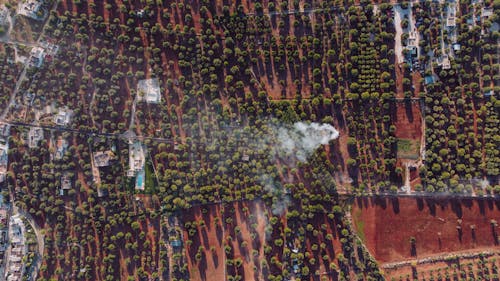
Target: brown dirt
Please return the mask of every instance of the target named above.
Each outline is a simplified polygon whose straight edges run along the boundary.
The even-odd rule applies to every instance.
[[[406,102],[396,102],[396,115],[394,119],[394,124],[396,127],[395,136],[399,138],[416,140],[420,141],[422,136],[422,116],[420,107],[420,103],[417,101],[411,101]]]
[[[338,191],[341,193],[348,193],[349,189],[350,183],[347,182],[349,177],[348,170],[347,161],[350,157],[349,155],[347,143],[349,136],[347,128],[340,128],[337,125],[336,128],[339,128],[339,134],[338,142],[333,146],[328,148],[333,149],[335,154],[339,155],[339,159],[335,159],[335,163],[341,168],[335,175],[336,182],[338,183]]]
[[[419,97],[421,90],[421,84],[422,77],[419,72],[414,72],[411,74],[412,80],[412,84],[414,87],[414,97]]]
[[[193,208],[184,219],[185,222],[201,221],[205,221],[205,226],[197,226],[197,231],[191,238],[186,230],[184,234],[185,239],[189,239],[194,242],[190,246],[186,243],[186,253],[188,260],[188,266],[190,274],[190,280],[224,280],[225,265],[224,264],[224,251],[222,242],[222,234],[221,209],[219,205],[203,207],[208,210],[206,214],[203,214],[200,207]],[[198,262],[195,256],[200,246],[204,247],[202,253],[203,258]],[[219,218],[216,223],[215,218]]]
[[[265,245],[264,227],[266,226],[267,218],[262,217],[266,208],[263,203],[249,202],[243,202],[241,203],[235,203],[236,211],[234,225],[238,226],[241,230],[241,233],[236,235],[230,228],[226,233],[233,236],[231,247],[234,249],[233,259],[239,258],[244,261],[242,266],[243,270],[243,280],[263,280],[264,277],[259,269],[261,260],[265,259],[264,254],[263,247],[255,248],[259,253],[255,257],[252,253],[253,245]],[[252,223],[248,217],[253,214],[256,218],[257,227],[253,231]],[[262,235],[255,236],[253,240],[250,233],[254,232]],[[245,207],[249,209],[245,212],[241,210]]]
[[[415,258],[420,258],[433,254],[450,252],[485,247],[499,248],[498,243],[495,239],[495,235],[499,232],[498,226],[491,225],[492,220],[498,221],[500,217],[500,203],[490,199],[461,199],[399,198],[359,198],[354,202],[352,212],[355,225],[364,237],[367,247],[377,260],[383,263]],[[416,255],[412,255],[410,240],[411,236],[416,239]],[[457,227],[461,226],[461,234]]]
[[[336,276],[335,271],[330,269],[330,263],[334,263],[338,266],[337,254],[342,253],[342,245],[340,241],[340,235],[336,228],[338,222],[330,218],[325,214],[318,214],[308,222],[313,225],[314,229],[319,230],[319,234],[315,235],[311,232],[306,233],[306,242],[307,252],[311,254],[309,255],[317,260],[314,265],[310,264],[308,265],[312,273],[313,272],[318,271],[328,280],[336,280]],[[317,246],[323,244],[327,246],[323,249],[320,247],[314,251],[313,245]],[[332,235],[332,239],[328,239],[328,235]],[[323,258],[327,256],[327,261]]]
[[[410,171],[410,186],[412,187],[412,191],[416,184],[421,184],[421,180],[418,169],[415,168]]]
[[[396,62],[395,65],[396,83],[396,97],[399,98],[404,98],[403,80],[404,76],[403,64],[400,64]]]
[[[184,217],[184,222],[197,222],[195,235],[189,236],[189,229],[184,229],[184,238],[193,242],[189,247],[186,243],[186,253],[190,275],[190,280],[225,280],[225,275],[235,271],[242,276],[244,280],[260,280],[264,278],[260,269],[260,262],[265,259],[263,249],[265,242],[264,229],[268,218],[263,216],[266,208],[262,202],[254,201],[250,202],[236,202],[227,206],[215,205],[200,207],[193,207]],[[226,259],[236,260],[240,258],[243,263],[239,269],[236,265],[226,265]],[[225,244],[232,248],[228,255],[225,251]],[[198,251],[202,252],[201,259],[197,260],[196,255]],[[258,254],[254,255],[252,250],[257,250]],[[257,234],[252,239],[252,233]],[[235,231],[238,226],[239,234]],[[253,222],[257,225],[252,226]]]

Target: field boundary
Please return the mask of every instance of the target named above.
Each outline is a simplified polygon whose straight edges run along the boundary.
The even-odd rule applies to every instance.
[[[496,255],[500,255],[500,250],[494,250],[482,251],[479,249],[474,249],[476,250],[457,251],[446,254],[442,254],[430,255],[422,258],[406,260],[405,261],[386,263],[380,264],[380,267],[384,269],[395,269],[400,268],[405,266],[420,265],[437,262],[446,261],[451,261],[459,259],[470,259],[477,258],[481,256],[486,257],[490,257]]]

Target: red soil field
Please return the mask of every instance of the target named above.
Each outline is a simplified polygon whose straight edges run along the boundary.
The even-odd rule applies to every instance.
[[[414,168],[415,169],[410,169],[410,184],[412,188],[416,186],[414,185],[421,184],[421,180],[418,169]]]
[[[224,257],[222,241],[222,223],[220,220],[220,205],[213,205],[211,206],[203,207],[209,211],[204,214],[201,212],[201,208],[197,207],[193,208],[185,217],[184,221],[204,221],[204,226],[198,226],[195,234],[191,238],[186,230],[184,234],[185,238],[189,237],[193,241],[192,245],[186,245],[187,255],[189,263],[190,279],[193,280],[209,280],[213,277],[213,280],[224,280],[225,265],[224,264]],[[197,262],[195,256],[198,250],[199,246],[203,246],[203,259]],[[219,217],[216,222],[215,217]],[[215,248],[210,249],[211,245]]]
[[[338,280],[337,272],[329,268],[330,263],[335,263],[338,267],[338,262],[337,255],[342,253],[342,246],[340,240],[339,234],[335,228],[337,223],[335,220],[331,219],[325,214],[315,214],[317,215],[308,222],[314,226],[314,229],[320,230],[317,236],[312,232],[308,232],[306,236],[307,237],[306,242],[307,252],[311,254],[311,256],[317,259],[317,263],[314,266],[310,264],[308,265],[311,271],[311,272],[320,271],[322,280]],[[327,246],[323,249],[317,246],[322,244]],[[322,259],[327,256],[328,260]],[[332,238],[327,238],[330,234]],[[313,249],[315,245],[317,249]],[[312,278],[312,280],[318,280],[313,278]]]
[[[399,138],[416,140],[420,141],[422,134],[422,117],[420,105],[418,101],[411,101],[406,102],[396,102],[396,115],[394,119],[394,124],[396,127],[395,136]]]
[[[337,255],[343,252],[340,237],[336,226],[340,223],[324,214],[317,214],[307,222],[317,233],[310,230],[305,233],[304,248],[299,247],[301,242],[293,240],[287,240],[287,236],[281,236],[283,229],[294,226],[287,225],[292,222],[287,220],[285,215],[272,215],[272,211],[261,200],[228,203],[224,205],[218,204],[194,207],[184,214],[183,221],[185,227],[183,231],[189,275],[189,280],[209,281],[214,280],[228,280],[229,276],[241,276],[242,280],[267,280],[267,276],[276,272],[281,272],[285,267],[273,265],[271,261],[274,257],[278,261],[283,262],[281,255],[284,247],[275,245],[275,239],[283,239],[283,245],[288,245],[290,249],[299,248],[317,261],[313,264],[307,263],[310,272],[320,272],[323,280],[338,280],[337,271],[330,268],[331,262],[338,266]],[[271,216],[278,219],[274,225],[273,233],[267,235],[265,228],[272,225]],[[272,247],[271,251],[267,253],[263,252],[266,246]],[[311,279],[306,278],[301,280],[316,280],[311,273]],[[238,261],[242,264],[237,265]]]
[[[500,202],[492,199],[442,199],[420,198],[380,198],[359,198],[355,200],[352,210],[352,215],[357,232],[364,241],[369,250],[379,262],[384,263],[424,257],[433,254],[489,247],[499,248],[498,243],[498,226],[496,222],[500,220]],[[413,250],[410,240],[413,236],[416,239]]]
[[[259,201],[236,202],[224,207],[218,204],[200,207],[193,207],[183,218],[184,222],[197,222],[196,232],[190,235],[188,229],[184,229],[184,238],[192,242],[191,246],[186,243],[190,280],[226,280],[228,275],[237,274],[241,275],[244,280],[259,280],[263,278],[260,262],[264,259],[263,247],[266,243],[264,229],[268,219],[265,213],[267,209],[263,203]],[[241,267],[230,265],[226,266],[226,259],[236,260],[240,259],[242,263]],[[232,247],[228,254],[224,251],[226,244]],[[201,259],[196,258],[197,251],[201,253]],[[256,238],[251,238],[253,232]],[[254,249],[258,253],[252,253]]]

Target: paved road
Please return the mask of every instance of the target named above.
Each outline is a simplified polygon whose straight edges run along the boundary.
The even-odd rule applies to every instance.
[[[176,142],[172,139],[168,138],[155,137],[143,136],[135,136],[134,134],[130,134],[128,130],[122,133],[102,133],[97,131],[77,129],[73,129],[68,127],[58,126],[38,125],[30,123],[18,122],[8,122],[10,121],[0,119],[0,122],[16,127],[26,127],[30,128],[33,127],[40,128],[48,130],[53,130],[57,131],[70,132],[84,135],[94,137],[117,138],[129,140],[137,140],[141,141],[148,140],[165,143],[170,143],[174,144]]]
[[[401,36],[403,32],[403,29],[401,25],[402,18],[404,17],[405,13],[402,8],[399,5],[394,7],[394,23],[396,32],[395,37],[395,48],[394,46],[396,57],[397,57],[397,61],[399,64],[404,62],[404,57],[402,53],[403,49],[401,40]]]
[[[15,17],[14,20],[11,16],[10,10],[7,14],[7,20],[9,24],[9,27],[7,31],[4,35],[0,37],[0,42],[4,42],[5,39],[7,41],[10,40],[10,35],[13,29],[15,22]]]
[[[16,82],[15,88],[10,97],[9,103],[0,117],[0,119],[5,119],[11,107],[15,105],[15,98],[17,94],[18,93],[23,81],[24,81],[26,74],[27,67],[29,63],[29,60],[27,60],[24,65],[23,68],[23,69],[19,77]]]
[[[426,256],[422,258],[418,258],[396,262],[381,264],[381,268],[386,269],[392,269],[401,267],[406,266],[411,266],[411,264],[416,263],[419,265],[428,263],[432,263],[449,259],[449,258],[454,259],[467,259],[476,258],[480,256],[490,256],[499,255],[500,251],[496,250],[490,250],[486,251],[483,249],[470,249],[468,250],[458,251],[447,253],[443,253]]]
[[[375,193],[370,193],[359,195],[348,193],[339,193],[339,197],[360,198],[376,197],[399,198],[430,198],[443,199],[447,198],[454,199],[484,199],[493,198],[498,199],[500,196],[494,195],[478,195],[474,193],[467,194],[463,193],[441,192],[420,192],[413,191],[409,192],[401,192],[393,193],[387,192]]]
[[[17,40],[13,40],[9,38],[5,38],[4,36],[4,38],[0,38],[0,43],[9,44],[24,46],[29,47],[35,47],[39,46],[37,42],[26,42]]]

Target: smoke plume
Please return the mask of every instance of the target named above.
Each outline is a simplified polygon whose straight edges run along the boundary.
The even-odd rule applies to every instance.
[[[338,138],[339,132],[332,126],[327,124],[296,122],[292,126],[280,125],[270,125],[272,130],[270,143],[275,157],[279,158],[288,165],[294,166],[297,160],[300,162],[306,162],[311,155],[322,145],[328,144],[332,140]],[[287,209],[291,202],[289,196],[284,191],[284,187],[279,183],[277,183],[267,175],[265,173],[261,178],[261,183],[266,191],[273,195],[274,198],[272,206],[272,211],[274,215],[282,215]]]
[[[293,157],[302,162],[306,162],[308,159],[320,145],[324,145],[339,137],[339,133],[332,125],[326,124],[297,122],[291,127],[283,126],[275,127],[277,143],[275,147],[275,152],[277,156],[282,158],[286,157],[288,158]]]
[[[244,146],[242,150],[242,155],[247,155],[246,161],[257,170],[260,175],[258,181],[263,188],[265,192],[273,196],[272,211],[273,215],[282,215],[291,203],[291,198],[280,181],[275,175],[271,176],[270,171],[266,169],[266,165],[278,160],[281,168],[286,167],[294,167],[297,162],[307,162],[317,149],[322,145],[328,144],[332,140],[338,138],[339,132],[332,126],[328,124],[297,122],[293,124],[284,124],[280,123],[275,120],[264,121],[257,126],[251,127],[244,127],[238,123],[234,125],[227,125],[222,131],[213,133],[221,133],[214,138],[216,141],[208,146],[208,151],[222,145],[229,148],[235,145],[239,147]],[[234,159],[222,157],[218,160],[220,170],[230,170],[231,161],[226,161]]]

